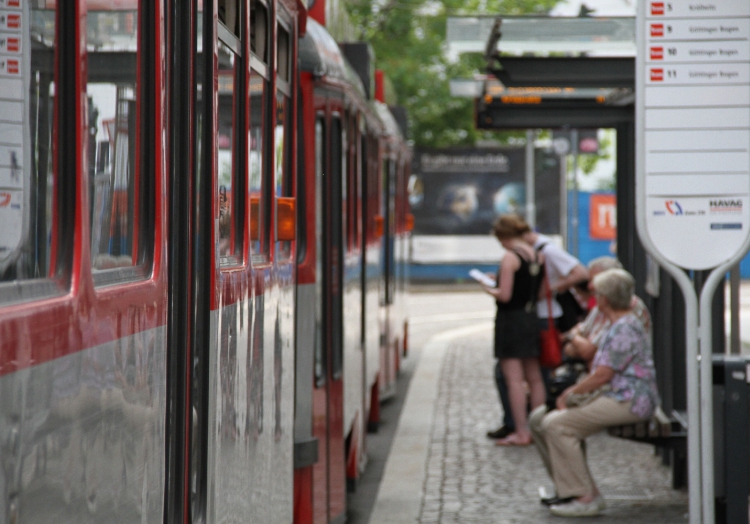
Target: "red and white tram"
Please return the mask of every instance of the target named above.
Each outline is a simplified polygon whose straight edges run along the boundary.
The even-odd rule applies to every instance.
[[[392,391],[399,360],[406,348],[405,268],[409,218],[405,195],[410,156],[391,114],[379,102],[369,101],[326,30],[307,18],[306,6],[293,0],[0,0],[0,524],[51,522],[336,522],[344,518],[346,481],[355,481],[365,461],[365,429],[377,420],[378,399]],[[327,70],[312,69],[297,49],[325,51],[319,58]]]
[[[296,490],[295,517],[297,522],[344,522],[346,487],[355,483],[365,462],[365,431],[378,422],[379,399],[393,393],[404,339],[405,316],[401,304],[405,289],[406,178],[410,157],[393,116],[381,101],[369,100],[362,81],[348,64],[336,43],[321,25],[311,19],[300,45],[300,152],[301,156],[299,206],[314,211],[315,219],[300,225],[298,245],[302,247],[299,258],[297,316],[296,469]]]

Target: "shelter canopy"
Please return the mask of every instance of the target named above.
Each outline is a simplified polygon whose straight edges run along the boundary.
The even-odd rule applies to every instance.
[[[488,50],[487,45],[497,17],[449,17],[447,23],[448,56],[456,60],[460,54],[469,52],[482,53],[489,51],[499,51],[505,54],[570,55],[585,53],[591,56],[603,56],[634,57],[636,52],[635,33],[635,19],[630,17],[596,18],[583,17],[579,18],[559,17],[502,17],[502,37],[495,49]]]

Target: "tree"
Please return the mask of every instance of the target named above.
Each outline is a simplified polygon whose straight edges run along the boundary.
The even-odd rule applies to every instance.
[[[410,120],[410,137],[416,146],[439,147],[462,145],[472,146],[482,139],[498,139],[503,143],[520,134],[516,132],[497,133],[477,130],[474,121],[474,100],[451,97],[449,90],[449,79],[473,78],[475,74],[484,73],[485,62],[480,55],[463,55],[457,63],[450,63],[444,56],[447,16],[545,14],[558,0],[444,0],[440,2],[425,0],[354,0],[345,4],[354,26],[360,28],[358,38],[371,44],[375,52],[377,68],[384,70],[394,85],[399,104],[406,107]]]

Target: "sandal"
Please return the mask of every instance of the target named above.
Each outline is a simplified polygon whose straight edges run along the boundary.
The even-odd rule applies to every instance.
[[[497,440],[495,443],[496,446],[515,446],[522,447],[532,445],[533,439],[530,435],[525,440],[522,436],[521,438],[517,433],[513,433],[506,438]]]

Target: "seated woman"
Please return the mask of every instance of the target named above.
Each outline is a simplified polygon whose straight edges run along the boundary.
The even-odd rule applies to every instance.
[[[548,451],[552,477],[559,502],[549,507],[552,513],[559,516],[577,517],[598,515],[604,508],[604,502],[589,471],[581,444],[587,437],[609,426],[633,423],[650,418],[659,403],[651,344],[642,322],[633,312],[634,281],[631,275],[622,269],[610,269],[594,276],[593,285],[599,309],[611,322],[611,326],[602,340],[593,361],[590,374],[583,380],[567,389],[558,397],[556,409],[545,416],[541,423],[541,436]],[[598,391],[603,392],[592,400],[578,404],[578,400]]]

